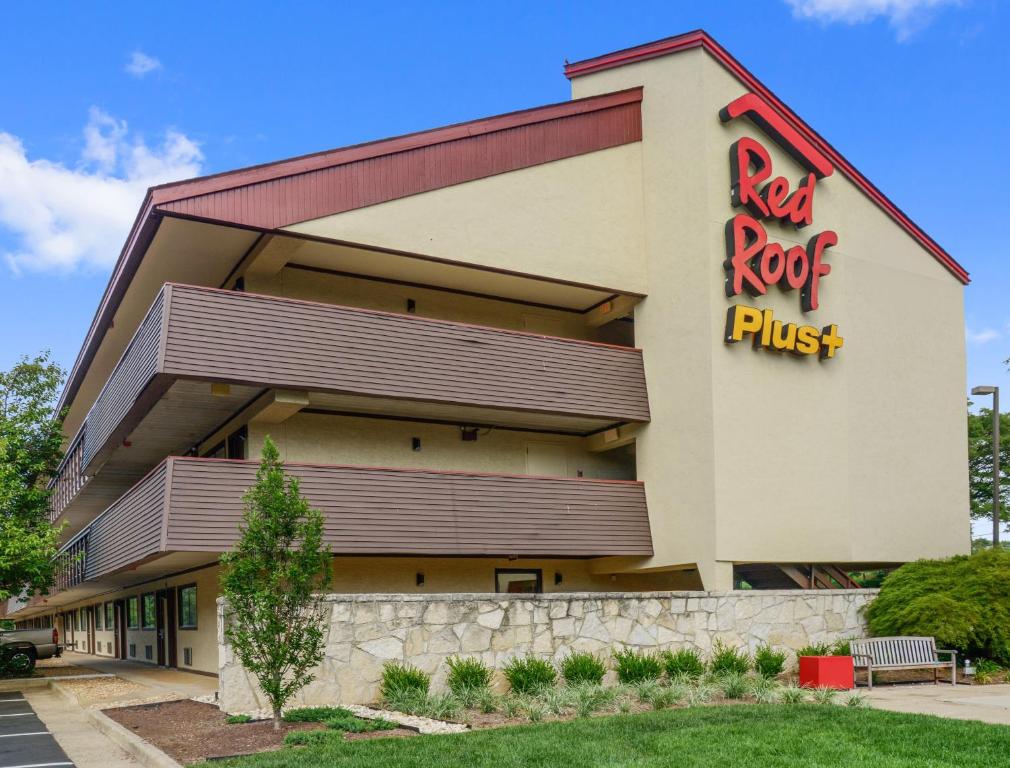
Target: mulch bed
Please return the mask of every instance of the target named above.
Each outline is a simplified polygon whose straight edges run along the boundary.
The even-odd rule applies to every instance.
[[[242,724],[227,724],[226,715],[216,706],[186,699],[175,701],[103,710],[106,715],[162,750],[180,763],[187,764],[204,759],[248,754],[279,749],[286,734],[293,731],[316,730],[325,727],[318,723],[283,723],[280,731],[274,731],[272,721],[259,721]]]

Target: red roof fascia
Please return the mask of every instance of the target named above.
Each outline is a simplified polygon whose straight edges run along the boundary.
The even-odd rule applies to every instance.
[[[838,168],[875,203],[889,215],[958,279],[966,285],[970,280],[968,272],[960,264],[850,163],[843,155],[799,117],[725,49],[703,30],[695,31],[565,65],[564,75],[569,79],[625,65],[700,47],[711,55],[737,78],[742,84],[761,97],[779,113],[799,135],[826,157]]]

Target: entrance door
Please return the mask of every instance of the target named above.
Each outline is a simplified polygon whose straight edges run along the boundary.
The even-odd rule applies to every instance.
[[[157,619],[157,662],[159,666],[177,666],[177,646],[175,608],[175,588],[161,589],[156,593],[157,607],[156,613]]]

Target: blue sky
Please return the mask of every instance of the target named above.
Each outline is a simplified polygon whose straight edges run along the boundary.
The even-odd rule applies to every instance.
[[[1010,114],[1005,92],[1010,62],[1004,43],[1010,12],[999,0],[751,0],[747,2],[399,3],[384,4],[179,2],[171,4],[10,4],[5,7],[0,49],[0,323],[0,367],[47,347],[66,368],[71,365],[147,184],[232,168],[567,99],[561,64],[696,28],[705,28],[845,155],[973,274],[965,295],[970,383],[1010,385],[1004,359],[1010,356],[1010,282],[1004,221]]]

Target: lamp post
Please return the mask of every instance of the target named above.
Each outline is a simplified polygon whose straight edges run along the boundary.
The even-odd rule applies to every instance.
[[[971,395],[992,395],[993,399],[993,483],[993,549],[999,548],[1000,497],[1000,425],[999,402],[999,386],[977,386],[971,389]]]

